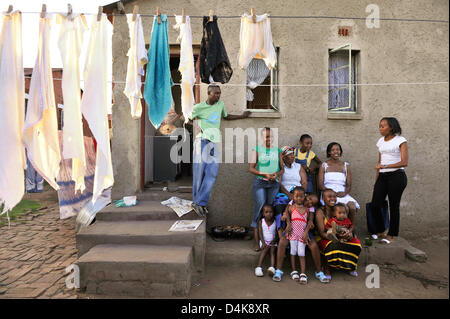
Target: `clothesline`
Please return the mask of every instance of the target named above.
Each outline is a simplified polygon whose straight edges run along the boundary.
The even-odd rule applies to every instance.
[[[366,20],[368,17],[351,17],[329,16],[294,16],[270,15],[270,19],[343,19],[362,20]],[[425,19],[403,18],[378,18],[378,20],[383,21],[413,22],[420,22],[443,23],[449,23],[449,20],[439,20]],[[237,16],[232,15],[228,16],[217,16],[217,18],[224,19],[239,19],[243,16],[235,15]],[[103,13],[109,16],[125,16],[127,13]],[[142,17],[155,17],[155,14],[138,14]],[[203,19],[204,16],[188,16],[192,19]],[[39,14],[42,12],[21,12],[27,14]],[[85,15],[97,15],[97,13],[79,13]],[[64,14],[64,12],[47,12],[53,14],[60,13]],[[168,18],[176,18],[171,15],[167,15]]]
[[[352,86],[383,86],[406,85],[434,85],[449,84],[448,80],[439,82],[396,82],[374,83],[367,83],[349,84]],[[348,86],[348,84],[262,84],[258,87],[319,87],[342,86]],[[224,84],[218,83],[210,83],[212,84],[216,84],[222,87],[247,87],[247,84],[234,84],[228,83]],[[106,81],[107,83],[122,84],[126,84],[126,81]],[[204,83],[195,83],[194,86],[209,85]],[[175,83],[172,85],[178,86],[182,85],[182,83]],[[53,80],[62,80],[62,78],[53,78]],[[25,76],[25,78],[31,79],[31,76]],[[83,82],[85,80],[79,80]]]

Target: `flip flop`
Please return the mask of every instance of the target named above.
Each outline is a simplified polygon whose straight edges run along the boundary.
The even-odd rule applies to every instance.
[[[330,278],[327,277],[323,272],[324,271],[319,271],[321,272],[315,272],[315,277],[322,283],[328,283],[330,282]]]
[[[348,274],[351,276],[356,277],[358,276],[358,274],[356,270],[352,271],[351,270]]]
[[[272,278],[274,281],[279,282],[281,281],[281,278],[284,273],[279,269],[278,268],[275,272],[274,276]]]
[[[380,243],[385,244],[389,244],[392,242],[388,240],[389,239],[384,238],[380,240]]]

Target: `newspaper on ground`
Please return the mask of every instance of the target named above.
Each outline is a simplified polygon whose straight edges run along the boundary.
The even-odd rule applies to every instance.
[[[172,197],[165,201],[162,201],[161,204],[169,207],[173,209],[179,217],[181,217],[186,214],[190,212],[193,208],[192,207],[192,201],[187,200],[176,197]]]
[[[203,220],[178,220],[173,224],[169,230],[170,231],[195,231],[199,227]]]

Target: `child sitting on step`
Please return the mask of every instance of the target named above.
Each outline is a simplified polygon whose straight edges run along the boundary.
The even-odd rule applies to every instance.
[[[305,249],[306,245],[304,237],[307,238],[311,224],[308,224],[308,217],[309,209],[304,205],[305,199],[305,190],[301,187],[294,187],[293,193],[294,203],[287,207],[286,233],[288,234],[288,238],[290,242],[291,265],[292,267],[291,278],[303,284],[307,284],[307,277],[305,273],[306,264],[305,259]],[[297,254],[299,257],[301,274],[299,275],[296,269],[296,265],[295,261]]]
[[[337,203],[333,209],[334,217],[330,218],[326,223],[325,228],[327,231],[327,235],[328,239],[334,242],[340,241],[341,242],[346,242],[349,241],[343,238],[346,233],[350,233],[352,235],[350,239],[353,238],[353,225],[348,216],[347,206],[341,203]]]
[[[270,250],[270,266],[267,270],[269,276],[273,276],[275,272],[274,263],[275,265],[275,250],[277,245],[278,239],[275,220],[273,207],[269,204],[265,204],[262,208],[262,213],[263,217],[258,224],[259,240],[261,251],[259,260],[258,265],[255,269],[255,275],[259,277],[264,276],[262,268],[262,264],[265,257]]]

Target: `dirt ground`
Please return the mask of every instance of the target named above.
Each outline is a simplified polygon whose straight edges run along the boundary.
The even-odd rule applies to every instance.
[[[333,278],[330,284],[323,284],[314,278],[312,270],[307,268],[308,281],[308,285],[301,285],[291,280],[286,272],[281,282],[274,282],[269,276],[255,277],[253,267],[207,266],[205,275],[201,280],[193,281],[189,299],[214,299],[218,298],[235,299],[296,299],[335,298],[339,299],[400,298],[417,298],[434,299],[449,298],[448,278],[449,274],[449,248],[448,233],[425,239],[407,238],[412,245],[426,252],[428,256],[427,262],[421,263],[409,261],[399,265],[388,265],[380,266],[380,288],[366,288],[366,279],[368,275],[363,267],[358,268],[359,277],[355,278],[339,271],[332,273]],[[40,201],[47,208],[37,213],[27,214],[20,218],[22,222],[12,223],[9,231],[6,226],[0,227],[4,244],[0,251],[0,299],[7,298],[99,298],[103,299],[116,296],[90,296],[65,288],[65,267],[76,260],[74,218],[60,221],[56,192],[48,189],[41,194],[26,194],[26,198]]]
[[[346,299],[390,299],[394,298],[425,299],[434,299],[449,298],[448,280],[449,270],[449,251],[448,240],[429,239],[425,241],[410,241],[412,245],[426,252],[428,256],[428,261],[424,263],[418,263],[410,261],[400,265],[388,265],[380,266],[380,288],[366,288],[366,279],[369,274],[362,268],[358,269],[360,277],[354,278],[343,272],[337,271],[332,274],[332,281],[328,284],[323,284],[314,278],[312,272],[307,270],[308,280],[308,285],[301,285],[295,282],[285,273],[281,282],[275,282],[268,276],[258,278],[254,274],[254,268],[231,267],[207,267],[205,277],[192,285],[190,298],[205,298],[210,299],[221,298],[234,299],[238,298],[259,299],[269,298],[274,299],[303,299],[307,298]]]

